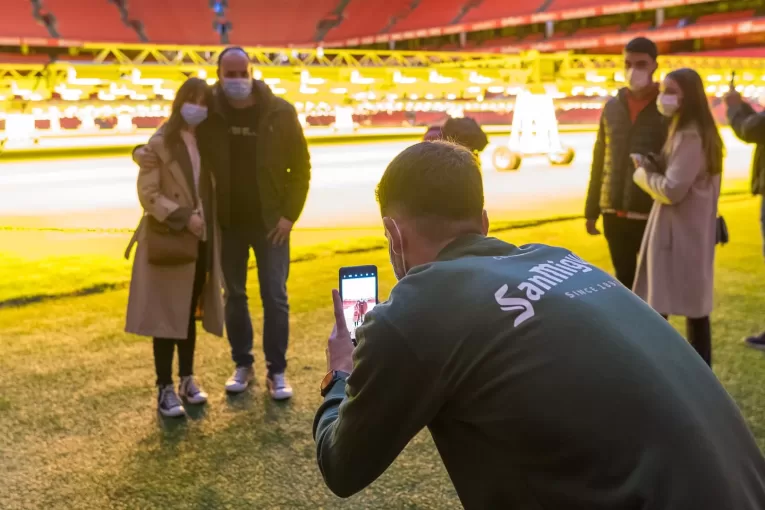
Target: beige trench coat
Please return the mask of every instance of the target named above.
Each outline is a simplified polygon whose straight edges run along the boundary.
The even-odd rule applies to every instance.
[[[191,303],[196,263],[173,266],[158,266],[149,263],[145,242],[145,223],[142,219],[125,254],[127,259],[134,243],[137,244],[131,279],[125,331],[131,333],[144,336],[179,339],[186,339],[191,310]],[[145,215],[152,214],[158,221],[163,221],[174,211],[181,207],[194,207],[191,163],[187,151],[186,145],[182,143],[173,149],[166,148],[161,127],[150,139],[148,146],[161,160],[161,165],[154,167],[141,166],[137,180],[138,196]],[[220,228],[217,224],[213,175],[203,168],[200,180],[200,194],[209,198],[203,201],[207,206],[204,211],[211,257],[206,282],[201,294],[197,314],[201,312],[203,329],[217,336],[223,336],[224,322],[222,284]]]
[[[695,126],[677,131],[667,161],[667,168],[664,175],[637,168],[633,177],[635,182],[655,199],[641,247],[634,291],[660,314],[697,318],[709,316],[713,307],[713,281],[716,235],[716,222],[721,183],[721,175],[708,175],[706,158],[699,133]]]

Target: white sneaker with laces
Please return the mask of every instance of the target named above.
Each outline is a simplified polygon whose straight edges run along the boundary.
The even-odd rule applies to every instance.
[[[279,374],[272,374],[271,376],[267,376],[266,380],[266,384],[271,396],[275,400],[285,400],[291,398],[293,395],[293,388],[288,384],[284,373]]]
[[[175,392],[175,390],[172,384],[158,387],[158,410],[162,416],[169,417],[180,417],[186,415],[185,410],[181,402]]]
[[[207,402],[208,397],[207,393],[197,386],[193,376],[186,376],[181,378],[181,381],[179,387],[179,395],[186,403],[196,405],[203,404]]]
[[[237,367],[234,373],[227,381],[225,385],[226,392],[236,393],[240,393],[245,391],[254,377],[254,369],[251,367]]]

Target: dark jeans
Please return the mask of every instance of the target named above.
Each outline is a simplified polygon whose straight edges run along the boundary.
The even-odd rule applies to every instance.
[[[689,342],[707,364],[711,367],[712,362],[711,349],[712,351],[711,340],[711,325],[709,316],[700,318],[686,318],[686,334]],[[668,317],[663,315],[666,320]]]
[[[183,377],[193,375],[193,368],[196,337],[196,329],[195,314],[198,302],[207,277],[206,250],[206,243],[199,243],[199,256],[197,261],[190,307],[191,311],[189,321],[187,338],[183,340],[153,338],[153,347],[156,377],[156,385],[172,385],[172,367],[174,352],[177,346],[179,361],[179,376]]]
[[[248,298],[246,289],[249,253],[250,247],[254,250],[257,266],[260,290],[264,313],[263,336],[263,347],[269,374],[285,372],[287,366],[286,357],[289,333],[289,309],[286,285],[290,262],[290,251],[288,242],[280,246],[274,244],[267,239],[267,234],[263,229],[236,227],[230,227],[223,232],[222,253],[223,272],[227,290],[225,314],[227,334],[231,346],[232,358],[237,367],[251,367],[254,361],[252,353],[253,341],[253,329],[248,304]]]
[[[765,256],[765,194],[763,194],[761,198],[761,211],[760,216],[761,226],[763,245],[763,253]]]
[[[647,224],[647,220],[641,220],[622,218],[614,214],[603,214],[603,221],[604,234],[608,244],[617,279],[627,288],[632,289],[634,283],[637,265],[637,261],[645,229]]]

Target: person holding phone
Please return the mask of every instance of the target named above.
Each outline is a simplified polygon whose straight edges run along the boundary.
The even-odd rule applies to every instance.
[[[196,340],[196,319],[200,316],[205,330],[217,336],[223,336],[223,310],[220,230],[216,219],[215,180],[208,167],[202,164],[197,146],[196,128],[208,116],[209,90],[205,81],[198,78],[190,78],[178,90],[168,119],[149,140],[148,145],[157,156],[157,162],[140,165],[137,183],[139,200],[145,213],[125,253],[126,259],[137,241],[137,245],[131,278],[125,331],[152,338],[158,393],[157,402],[158,410],[163,416],[176,417],[186,414],[181,398],[188,404],[204,404],[208,396],[198,385],[194,377],[194,359]],[[173,386],[172,370],[174,353],[177,348],[179,361],[179,399]]]
[[[318,465],[327,486],[337,495],[346,498],[368,486],[386,470],[414,436],[427,426],[465,509],[544,508],[557,509],[752,510],[765,508],[765,461],[739,410],[712,372],[672,326],[614,278],[563,248],[536,244],[517,246],[487,236],[489,221],[484,206],[483,182],[478,160],[468,149],[444,142],[422,142],[406,149],[390,163],[378,185],[377,194],[396,283],[388,300],[369,310],[352,343],[342,296],[332,291],[335,324],[327,345],[328,372],[318,386],[324,398],[313,423]]]
[[[686,317],[687,338],[707,364],[711,365],[712,354],[710,316],[713,307],[714,289],[713,284],[717,213],[723,161],[723,143],[710,108],[702,79],[695,70],[685,68],[673,71],[664,78],[658,100],[659,111],[671,120],[669,135],[664,151],[667,167],[662,175],[644,157],[635,156],[636,170],[633,177],[636,184],[653,197],[654,201],[641,249],[634,292],[664,316],[677,315]]]
[[[756,112],[754,108],[742,98],[736,90],[732,79],[730,91],[725,97],[729,122],[736,136],[745,143],[756,144],[753,157],[751,173],[751,194],[761,196],[760,220],[763,242],[763,252],[765,256],[765,112]],[[765,350],[765,330],[759,334],[754,334],[746,338],[745,342],[752,347]],[[765,97],[761,96],[760,101],[761,105],[765,105]]]
[[[666,140],[667,132],[667,123],[657,109],[656,102],[658,87],[653,78],[658,66],[657,61],[658,49],[653,41],[639,36],[628,43],[624,52],[624,66],[628,85],[620,90],[616,96],[608,100],[603,109],[597,138],[593,153],[593,160],[585,207],[586,227],[587,233],[594,236],[601,233],[597,226],[598,219],[602,216],[602,224],[617,279],[629,289],[633,286],[639,251],[653,199],[631,181],[634,168],[629,154],[648,154],[660,152]]]

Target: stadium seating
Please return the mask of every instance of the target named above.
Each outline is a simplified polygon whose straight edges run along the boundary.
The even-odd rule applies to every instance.
[[[45,0],[44,5],[55,18],[55,28],[61,38],[68,39],[111,42],[139,42],[138,34],[122,21],[118,7],[107,0],[92,0],[88,1],[78,0]],[[154,5],[158,4],[155,0]]]
[[[284,0],[269,2],[246,0],[229,0],[226,14],[232,25],[230,35],[232,43],[242,45],[283,46],[293,44],[305,44],[313,41],[319,22],[331,14],[338,4],[338,0]]]
[[[33,17],[33,8],[30,0],[3,0],[2,13],[0,16],[0,36],[5,37],[33,37],[48,38],[50,35],[44,25]]]
[[[734,21],[754,17],[756,12],[753,8],[752,10],[729,12],[725,12],[706,15],[698,17],[696,21],[697,24],[708,24],[729,21]]]
[[[343,12],[342,21],[325,35],[325,40],[340,40],[377,34],[387,27],[395,17],[399,17],[408,13],[411,0],[391,0],[381,3],[364,0],[351,0]]]
[[[140,21],[143,25],[145,33],[151,43],[213,45],[221,44],[221,40],[213,25],[215,17],[208,0],[159,1],[155,0],[130,0],[128,4],[128,10],[131,20]]]
[[[506,1],[507,0],[484,0],[482,3],[468,11],[467,13],[460,21],[464,23],[468,23],[502,18],[508,16],[514,16],[527,15],[539,11],[544,3],[543,0]]]
[[[466,0],[422,0],[408,15],[401,19],[393,26],[392,31],[399,32],[426,28],[439,27],[449,25],[460,16],[466,3]]]
[[[546,10],[549,11],[553,11],[582,8],[587,7],[595,7],[607,3],[602,0],[553,0]],[[617,2],[607,2],[610,3],[619,3]]]

